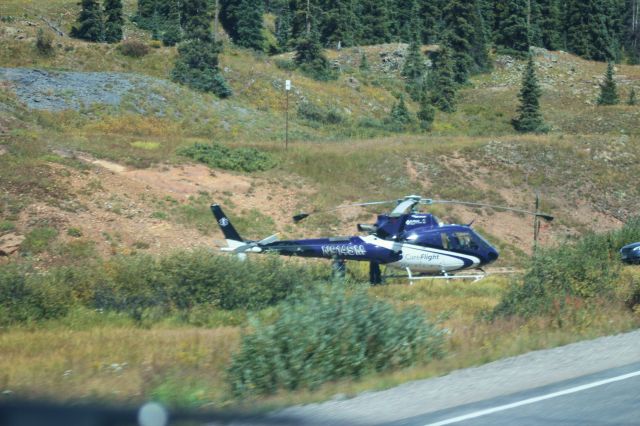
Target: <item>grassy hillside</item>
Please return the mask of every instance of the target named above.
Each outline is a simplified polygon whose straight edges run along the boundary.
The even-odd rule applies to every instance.
[[[392,132],[384,123],[405,84],[399,76],[406,45],[393,44],[325,52],[341,71],[337,82],[317,82],[285,67],[292,54],[272,57],[238,48],[226,40],[220,66],[235,95],[226,101],[173,84],[169,78],[176,49],[163,47],[127,21],[125,35],[151,46],[147,56],[128,58],[117,45],[96,45],[56,35],[52,55],[41,55],[34,46],[37,28],[48,28],[41,17],[68,33],[77,9],[76,0],[6,0],[0,8],[0,238],[10,234],[25,237],[19,252],[0,258],[0,282],[8,292],[21,270],[45,294],[66,302],[63,311],[0,325],[0,390],[55,399],[136,402],[153,398],[184,406],[223,406],[242,403],[231,396],[224,373],[253,315],[268,322],[276,316],[275,306],[253,311],[220,308],[219,299],[192,306],[130,312],[103,309],[99,299],[86,296],[98,285],[85,277],[110,277],[113,292],[137,289],[138,267],[154,261],[171,263],[177,249],[211,249],[224,243],[208,208],[211,202],[221,203],[244,237],[258,239],[277,232],[283,237],[354,234],[355,223],[373,221],[380,209],[348,209],[293,225],[289,217],[296,212],[350,202],[393,199],[411,194],[532,208],[536,191],[541,195],[542,209],[557,216],[555,222],[542,228],[541,244],[546,247],[578,239],[589,232],[616,229],[637,213],[640,190],[634,180],[640,173],[640,106],[597,107],[598,84],[607,66],[561,52],[535,51],[543,114],[552,131],[543,135],[517,135],[511,127],[524,63],[507,56],[493,56],[493,72],[476,76],[459,93],[459,110],[451,114],[437,113],[432,132]],[[366,290],[370,295],[398,307],[418,306],[448,331],[443,359],[401,370],[326,384],[313,391],[283,392],[258,400],[262,404],[284,404],[379,388],[531,350],[639,327],[638,305],[626,304],[638,287],[638,271],[611,266],[616,273],[610,284],[624,297],[604,294],[585,302],[567,296],[565,312],[535,316],[489,319],[491,310],[525,278],[493,276],[476,284],[429,282],[407,287],[404,282]],[[498,267],[530,268],[533,221],[528,217],[486,209],[436,207],[433,212],[450,222],[471,223],[501,250]],[[255,148],[271,156],[274,168],[250,173],[208,167],[180,154],[182,148],[211,141],[232,148]],[[623,100],[633,87],[640,91],[640,66],[617,65],[617,84]],[[289,149],[284,151],[285,78],[294,81],[289,100]],[[325,281],[327,264],[310,262],[309,277]],[[362,281],[366,276],[366,265],[349,265],[351,280]],[[147,280],[141,297],[151,298],[160,287]],[[361,53],[367,54],[370,71],[359,70]],[[117,93],[118,99],[110,103],[92,102]],[[251,285],[236,277],[238,287],[250,293]],[[124,1],[127,15],[133,14],[135,1]],[[36,312],[49,309],[30,299]],[[617,266],[613,250],[605,261]],[[293,259],[286,265],[309,265]],[[66,298],[72,282],[75,296]],[[413,113],[419,106],[409,101]]]

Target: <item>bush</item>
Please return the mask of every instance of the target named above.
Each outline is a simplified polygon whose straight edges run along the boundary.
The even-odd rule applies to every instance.
[[[310,268],[288,265],[275,255],[242,262],[234,257],[212,255],[207,249],[190,252],[177,252],[159,260],[147,255],[117,256],[106,262],[86,262],[82,265],[54,268],[45,273],[38,273],[30,268],[13,264],[0,266],[0,325],[43,320],[63,316],[73,307],[120,313],[146,324],[163,319],[175,313],[187,321],[206,322],[203,311],[217,309],[229,312],[240,309],[256,310],[277,304],[298,288],[312,287],[316,281],[328,277]]]
[[[142,42],[137,40],[126,40],[119,44],[118,49],[123,55],[135,58],[139,58],[144,56],[148,54],[150,50],[149,46]]]
[[[5,326],[14,324],[44,320],[64,316],[68,311],[73,302],[70,290],[64,281],[60,281],[58,275],[43,276],[34,273],[30,268],[13,264],[0,266],[0,325]]]
[[[344,117],[336,108],[326,109],[322,108],[310,102],[306,101],[298,104],[297,113],[301,118],[325,124],[339,124],[345,121]]]
[[[52,54],[54,50],[53,46],[54,36],[51,32],[40,27],[37,32],[36,41],[36,47],[39,52],[44,55],[48,55]]]
[[[361,291],[349,296],[343,287],[337,285],[298,294],[280,305],[278,318],[272,323],[253,320],[253,333],[243,336],[240,351],[234,355],[229,372],[229,379],[233,392],[238,396],[272,393],[280,388],[292,390],[305,387],[314,388],[325,382],[346,377],[360,377],[370,372],[383,371],[427,361],[443,354],[444,332],[426,320],[422,311],[418,307],[397,311],[389,304],[375,300]]]
[[[282,70],[289,71],[293,71],[297,68],[297,64],[292,60],[284,59],[275,59],[274,63],[276,67]]]
[[[552,313],[562,314],[567,302],[574,299],[587,300],[598,298],[613,298],[616,280],[620,277],[621,266],[618,251],[622,246],[634,241],[640,241],[640,217],[628,222],[622,229],[604,234],[589,234],[572,244],[566,243],[554,248],[538,250],[522,284],[514,283],[493,311],[493,316],[507,316],[518,315],[526,317]]]
[[[184,156],[188,157],[213,167],[229,170],[248,172],[263,171],[275,167],[276,161],[267,153],[258,150],[254,148],[240,148],[232,149],[218,143],[206,144],[197,143],[192,146],[178,150],[178,154]]]
[[[21,248],[24,251],[31,254],[39,254],[47,249],[52,241],[57,237],[58,233],[56,229],[49,227],[39,227],[31,230],[26,236]]]

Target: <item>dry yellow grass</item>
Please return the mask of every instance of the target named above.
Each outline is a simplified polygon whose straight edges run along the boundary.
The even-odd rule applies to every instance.
[[[112,328],[95,328],[83,331],[77,331],[57,327],[52,329],[21,329],[7,330],[0,333],[0,389],[13,391],[18,397],[41,398],[60,400],[108,400],[126,403],[134,403],[155,397],[164,397],[156,394],[172,380],[187,383],[202,383],[201,394],[198,399],[205,401],[219,401],[225,397],[224,372],[232,352],[238,344],[239,329],[231,327],[221,327],[211,330],[192,328],[162,329]]]

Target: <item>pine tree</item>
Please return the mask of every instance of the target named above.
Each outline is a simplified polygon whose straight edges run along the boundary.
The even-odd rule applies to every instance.
[[[530,43],[529,38],[529,15],[530,11],[529,6],[531,0],[499,0],[497,4],[495,35],[495,43],[507,51],[522,55],[528,52]]]
[[[512,123],[515,129],[520,132],[545,132],[547,129],[540,111],[539,99],[541,95],[541,90],[538,83],[535,71],[535,66],[532,55],[529,55],[529,59],[523,75],[522,86],[518,96],[520,104],[517,110],[519,114],[518,118],[513,119]]]
[[[314,79],[324,81],[337,78],[331,71],[328,59],[324,56],[320,43],[318,34],[315,30],[311,30],[306,36],[300,38],[296,45],[296,51],[294,59],[295,63],[300,67],[300,70]]]
[[[557,50],[562,48],[562,28],[561,11],[559,3],[559,0],[537,0],[538,8],[537,7],[538,15],[534,18],[540,30],[542,45],[546,48],[552,50]]]
[[[431,103],[431,96],[430,98],[427,88],[426,83],[422,88],[422,92],[420,98],[420,108],[417,114],[420,124],[421,129],[425,131],[431,131],[435,117],[435,109]]]
[[[121,0],[104,0],[104,14],[105,18],[104,33],[104,40],[108,43],[116,43],[122,40],[123,36],[123,27],[124,23],[123,14],[123,6]]]
[[[398,102],[392,107],[389,119],[392,126],[394,130],[399,131],[404,130],[406,127],[414,122],[414,120],[406,106],[403,95],[400,95]]]
[[[622,12],[622,39],[625,50],[629,58],[629,62],[632,64],[640,64],[640,0],[625,0]]]
[[[427,0],[420,0],[420,9],[419,16],[422,17],[422,22],[420,26],[421,30],[421,39],[423,43],[429,44],[436,43],[442,31],[442,14],[441,1]]]
[[[617,91],[617,87],[616,83],[614,79],[614,67],[612,62],[609,62],[607,68],[604,78],[604,82],[600,86],[600,93],[599,97],[597,101],[598,105],[614,105],[619,103],[619,96]]]
[[[441,46],[440,50],[433,62],[433,67],[430,84],[431,90],[431,103],[443,112],[454,112],[456,109],[456,95],[457,85],[455,81],[455,75],[453,61],[450,48],[445,40]]]
[[[235,44],[256,50],[264,50],[265,39],[263,33],[263,24],[264,0],[222,0],[220,4],[220,21],[227,32]]]
[[[612,0],[567,0],[565,7],[566,37],[567,50],[588,59],[607,61],[615,59],[618,53],[618,43],[615,31],[615,21],[614,10],[612,6]]]
[[[161,40],[165,46],[174,46],[182,39],[181,16],[180,4],[179,0],[164,0],[166,3],[166,9],[164,13],[166,17],[161,33]]]
[[[81,11],[75,24],[70,33],[72,37],[94,42],[100,42],[104,41],[104,19],[100,5],[97,0],[82,0],[80,4],[81,6]]]
[[[412,100],[417,101],[419,100],[422,93],[422,87],[424,84],[424,78],[427,70],[423,55],[416,36],[412,42],[409,45],[405,62],[401,71],[401,75],[406,79],[406,89]]]
[[[364,51],[362,51],[360,61],[359,67],[360,71],[364,72],[368,72],[370,69],[370,68],[367,57]]]
[[[637,97],[636,92],[634,87],[632,87],[630,91],[629,96],[627,103],[629,105],[634,106],[632,105],[637,105]]]
[[[136,14],[133,19],[137,24],[140,28],[147,29],[151,29],[151,21],[153,17],[156,7],[156,0],[137,0],[137,10]]]
[[[378,44],[385,43],[390,41],[390,25],[391,25],[389,13],[388,0],[363,0],[359,2],[359,13],[361,25],[361,32],[359,44]]]
[[[292,36],[292,31],[291,12],[288,5],[284,5],[280,7],[276,13],[275,30],[275,35],[278,42],[278,47],[281,52],[288,50]]]
[[[341,46],[353,46],[356,41],[358,33],[358,26],[359,20],[356,14],[356,0],[325,0],[323,8],[323,19],[319,22],[320,30],[320,39],[323,44],[330,46],[337,46],[339,42]]]
[[[392,39],[399,41],[410,43],[414,40],[416,34],[420,35],[422,32],[422,22],[420,18],[420,5],[418,0],[391,0],[390,13]]]
[[[207,0],[184,0],[182,17],[185,21],[185,41],[179,45],[178,50],[179,55],[176,61],[172,74],[173,80],[197,90],[214,93],[222,98],[231,96],[231,90],[218,69],[218,56],[221,51],[221,45],[213,39],[210,27],[209,12]]]
[[[455,79],[458,83],[465,83],[470,75],[485,70],[489,64],[479,62],[488,60],[487,49],[478,0],[451,0],[443,10],[443,15],[450,46],[453,52]]]

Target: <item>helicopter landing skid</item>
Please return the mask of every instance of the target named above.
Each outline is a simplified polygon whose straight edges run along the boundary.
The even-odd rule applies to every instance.
[[[448,273],[444,271],[440,274],[436,275],[432,274],[413,274],[410,268],[405,268],[407,272],[407,275],[388,275],[383,278],[408,278],[410,286],[414,284],[414,281],[423,280],[445,279],[448,280],[457,279],[468,280],[472,280],[472,282],[477,282],[481,280],[487,276],[487,273],[481,269],[477,269],[482,273],[474,274],[454,274]]]

